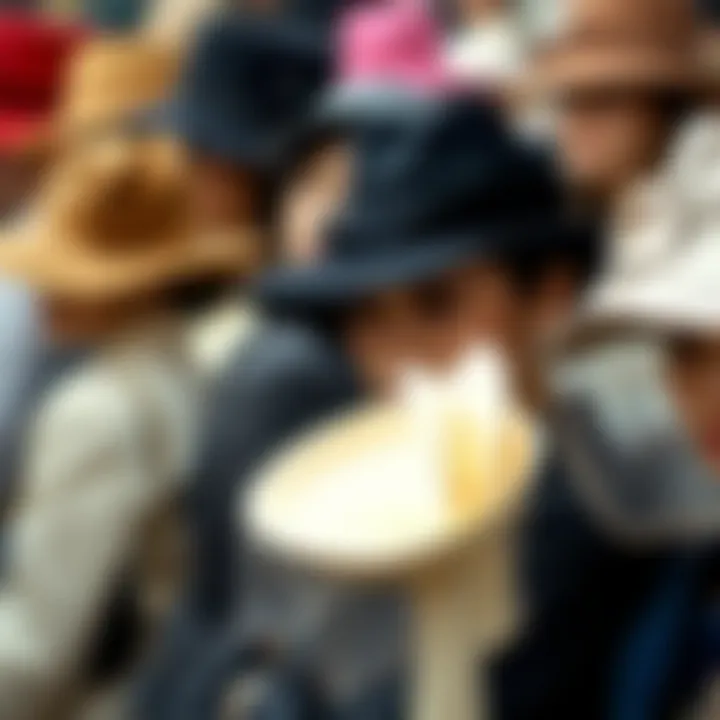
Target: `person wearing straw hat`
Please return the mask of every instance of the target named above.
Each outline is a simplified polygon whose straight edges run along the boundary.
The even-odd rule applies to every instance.
[[[8,564],[0,595],[0,694],[3,715],[14,718],[75,717],[99,684],[116,680],[123,667],[101,664],[103,622],[119,588],[130,588],[139,620],[148,628],[162,616],[174,564],[153,533],[166,531],[161,518],[177,497],[196,444],[198,405],[197,385],[182,350],[182,326],[192,302],[194,284],[235,272],[243,257],[235,245],[199,243],[187,210],[184,163],[173,144],[158,139],[139,141],[114,137],[78,150],[51,171],[36,204],[34,224],[19,229],[0,246],[0,271],[23,280],[36,290],[47,328],[56,343],[86,348],[88,359],[53,387],[34,417],[23,462],[21,494],[10,530]],[[123,637],[131,660],[133,635]]]
[[[299,431],[349,405],[358,397],[377,397],[389,394],[406,363],[439,369],[453,363],[467,347],[485,338],[515,349],[519,323],[529,324],[533,279],[556,253],[571,255],[586,272],[591,264],[591,231],[562,212],[562,194],[547,158],[519,143],[504,127],[499,113],[474,99],[434,86],[406,93],[412,112],[386,114],[358,130],[354,184],[339,221],[329,230],[324,253],[314,265],[277,269],[261,280],[256,293],[262,308],[276,320],[275,341],[303,328],[320,328],[323,347],[330,348],[356,384],[355,394],[332,395],[336,374],[325,378],[299,376],[297,361],[275,360],[252,385],[252,394],[262,391],[265,399],[254,404],[273,409],[261,444],[257,440],[259,413],[253,417],[253,435],[236,436],[236,443],[256,442],[239,468],[234,491],[242,493],[246,479],[268,455]],[[198,718],[247,704],[264,706],[270,717],[282,717],[279,702],[317,702],[313,681],[322,679],[326,702],[337,712],[349,712],[369,690],[392,675],[399,662],[404,615],[393,595],[356,594],[353,590],[280,570],[249,546],[241,566],[245,587],[239,616],[224,630],[219,655],[208,662],[200,690],[185,694],[183,717]],[[311,414],[290,412],[290,398],[305,398],[311,390],[327,400]],[[258,365],[259,344],[248,347],[247,367]],[[258,676],[267,692],[259,698],[254,691]],[[288,649],[277,657],[272,648]]]
[[[693,109],[704,102],[718,77],[699,52],[701,41],[699,17],[691,0],[566,0],[563,15],[565,27],[537,58],[529,77],[530,91],[549,99],[557,110],[557,146],[569,179],[604,211],[612,207],[627,188],[654,172],[677,128]]]
[[[66,68],[73,55],[87,39],[88,31],[78,25],[50,22],[35,13],[8,10],[0,13],[0,214],[3,224],[19,222],[27,211],[43,168],[49,161],[46,151],[47,139],[50,134]],[[16,442],[30,398],[34,395],[35,375],[42,374],[39,322],[30,295],[25,288],[14,282],[3,281],[0,285],[0,344],[2,348],[0,396],[0,445],[3,461],[0,477],[0,515],[4,514],[14,486],[14,461]]]
[[[681,132],[665,172],[665,182],[655,189],[651,207],[643,194],[633,196],[638,205],[623,227],[622,247],[644,247],[644,252],[621,255],[609,273],[590,294],[566,342],[569,365],[560,376],[560,390],[604,428],[605,446],[586,442],[581,434],[568,432],[577,466],[591,458],[602,473],[576,473],[576,494],[602,524],[606,533],[635,555],[653,556],[660,560],[656,580],[643,594],[618,655],[609,716],[637,720],[661,717],[713,718],[719,712],[717,686],[720,663],[717,639],[717,549],[720,536],[719,434],[720,418],[718,339],[720,335],[719,273],[717,235],[718,161],[720,157],[720,127],[715,117],[697,118]],[[598,357],[611,372],[598,373]],[[566,426],[579,424],[577,412]]]
[[[58,71],[58,86],[54,94],[56,102],[36,144],[48,169],[77,152],[78,148],[92,145],[101,138],[128,133],[128,124],[141,107],[162,97],[172,83],[177,69],[177,56],[173,49],[149,39],[130,37],[91,37],[69,54],[62,72]],[[8,403],[7,411],[13,415],[2,438],[2,503],[10,507],[20,482],[18,465],[30,419],[41,399],[56,380],[81,359],[82,352],[74,348],[53,347],[46,339],[43,325],[32,290],[7,280],[8,293],[22,294],[23,312],[9,317],[11,326],[7,332],[11,336],[4,345],[8,354],[13,347],[19,352],[24,347],[23,334],[29,333],[33,351],[21,364],[17,381],[11,369],[4,375],[20,394],[17,404]],[[34,223],[34,198],[25,205],[16,221],[21,225]],[[8,301],[4,306],[9,314],[18,303]],[[18,328],[17,322],[26,323],[25,329]]]

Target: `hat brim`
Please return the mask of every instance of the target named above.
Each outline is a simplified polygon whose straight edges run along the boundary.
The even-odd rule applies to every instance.
[[[322,97],[314,114],[318,122],[351,126],[356,122],[367,122],[378,118],[395,117],[413,117],[416,113],[437,107],[446,93],[434,95],[427,92],[414,91],[409,87],[398,84],[382,83],[340,83],[329,88]]]
[[[439,237],[428,247],[403,247],[371,259],[324,260],[314,266],[282,268],[272,271],[258,282],[253,290],[261,305],[271,312],[286,314],[326,313],[341,310],[366,297],[384,289],[420,282],[439,276],[473,260],[481,262],[490,259],[516,257],[518,267],[542,265],[547,258],[570,258],[581,266],[584,273],[591,273],[599,259],[598,237],[594,228],[586,224],[554,218],[525,219],[517,226],[504,229],[482,230],[456,237]]]
[[[130,129],[140,133],[159,133],[168,134],[178,138],[191,149],[206,155],[219,158],[238,166],[245,167],[263,174],[277,170],[280,164],[284,147],[281,143],[272,146],[253,135],[241,136],[237,128],[231,130],[221,122],[197,112],[186,104],[182,97],[178,96],[146,108],[135,114],[129,123]]]
[[[88,301],[114,300],[196,279],[232,278],[246,272],[256,265],[258,251],[254,239],[220,237],[199,239],[190,237],[179,242],[172,241],[149,250],[144,250],[128,255],[93,252],[71,242],[59,243],[55,234],[49,237],[41,232],[30,233],[19,231],[11,238],[5,238],[0,244],[0,273],[23,281],[43,294]]]
[[[263,306],[272,312],[297,312],[330,311],[346,307],[374,293],[390,287],[414,283],[431,278],[444,273],[472,258],[482,258],[491,252],[481,247],[476,237],[455,239],[449,238],[430,247],[394,253],[364,261],[360,259],[356,261],[328,260],[313,266],[287,268],[273,271],[259,282],[254,289],[254,293]]]
[[[539,57],[535,69],[523,85],[527,93],[562,97],[578,93],[610,91],[620,89],[634,90],[643,89],[679,92],[692,94],[706,91],[712,82],[709,73],[705,73],[700,66],[681,62],[670,54],[641,48],[577,46],[571,44],[567,46],[561,45]]]
[[[607,293],[590,302],[571,324],[562,338],[561,346],[564,353],[573,353],[591,348],[624,336],[664,336],[692,334],[707,335],[720,333],[720,297],[714,303],[712,297],[691,296],[669,289],[666,295],[638,292],[628,296],[613,293],[613,288],[608,286]]]
[[[427,438],[420,438],[416,414],[407,406],[387,404],[370,405],[334,419],[305,436],[272,461],[256,478],[243,510],[251,532],[268,550],[320,572],[353,578],[381,580],[417,570],[455,552],[495,526],[516,507],[536,461],[538,445],[529,426],[513,422],[506,441],[492,446],[494,461],[490,462],[479,450],[477,458],[455,456],[451,460],[469,472],[481,493],[454,486],[455,478],[436,478],[433,462],[429,461]],[[483,445],[481,439],[472,446],[477,450]],[[439,452],[452,452],[442,444]],[[492,481],[484,475],[492,469]]]

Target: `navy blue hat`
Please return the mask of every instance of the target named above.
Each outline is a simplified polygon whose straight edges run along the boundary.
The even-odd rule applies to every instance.
[[[327,44],[314,29],[306,25],[283,22],[274,18],[251,18],[235,15],[228,15],[217,19],[201,30],[182,77],[177,96],[164,110],[160,122],[171,125],[192,149],[261,171],[274,171],[281,162],[298,122],[310,109],[329,72],[329,55]]]
[[[493,257],[534,263],[574,245],[583,253],[596,237],[591,228],[566,214],[562,189],[549,159],[510,133],[498,111],[469,98],[429,104],[418,117],[390,116],[366,123],[356,134],[355,175],[348,203],[328,235],[325,257],[312,267],[273,270],[257,287],[259,300],[268,310],[281,312],[327,310],[347,304],[383,288],[429,279],[475,258]]]

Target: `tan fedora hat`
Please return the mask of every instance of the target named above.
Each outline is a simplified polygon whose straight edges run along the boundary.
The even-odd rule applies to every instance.
[[[106,129],[115,129],[139,111],[160,101],[170,92],[178,76],[181,58],[179,48],[144,35],[102,37],[90,42],[77,54],[68,71],[55,124],[56,141],[62,145],[82,140]]]
[[[648,88],[692,93],[705,91],[717,81],[717,76],[702,50],[700,24],[692,0],[567,0],[564,27],[557,38],[540,51],[527,86],[537,92],[562,95],[577,92]]]
[[[656,178],[630,195],[617,220],[608,272],[591,292],[567,338],[570,348],[584,347],[623,332],[720,332],[720,178],[720,117],[711,112],[698,116],[687,124],[671,149],[669,159]]]
[[[39,197],[30,222],[0,243],[0,272],[20,278],[44,293],[86,300],[119,299],[194,279],[233,276],[248,266],[250,244],[238,238],[232,243],[225,237],[201,237],[191,223],[186,198],[186,170],[183,156],[171,141],[154,138],[145,141],[108,138],[87,148],[78,149],[53,168]]]

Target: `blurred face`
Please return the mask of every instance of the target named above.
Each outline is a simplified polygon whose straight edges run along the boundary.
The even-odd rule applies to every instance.
[[[720,476],[720,335],[708,338],[685,338],[676,340],[670,345],[667,375],[670,392],[683,424],[692,442],[712,470]]]
[[[189,180],[191,184],[191,195],[194,211],[202,226],[213,230],[251,223],[257,217],[258,193],[257,183],[253,174],[221,161],[205,157],[193,157]]]
[[[430,370],[441,370],[453,364],[475,343],[484,341],[498,343],[513,356],[517,349],[522,330],[520,323],[520,299],[514,283],[505,271],[492,265],[480,265],[453,271],[435,280],[381,293],[358,304],[350,313],[344,327],[346,346],[367,386],[378,393],[390,393],[407,367],[420,367]]]
[[[329,220],[344,200],[348,190],[351,168],[351,154],[349,148],[339,141],[322,148],[311,157],[291,182],[282,200],[281,215],[281,229],[285,259],[292,264],[305,264],[314,260],[320,252],[320,244]]]
[[[562,163],[569,180],[579,189],[601,199],[610,200],[629,184],[650,171],[662,153],[667,139],[668,129],[663,111],[651,97],[640,94],[618,92],[614,93],[578,94],[567,98],[559,109],[557,140]]]

